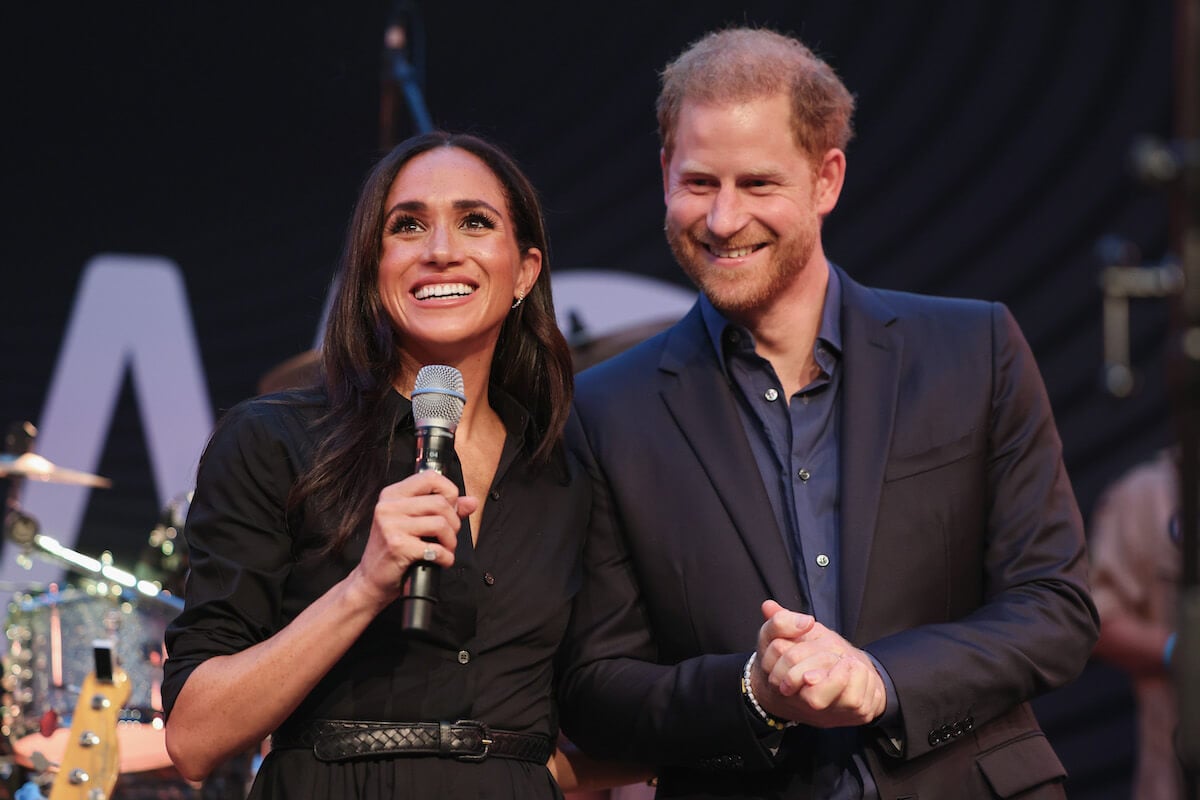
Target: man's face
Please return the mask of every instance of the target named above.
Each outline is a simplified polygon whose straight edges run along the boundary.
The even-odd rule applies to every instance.
[[[788,96],[781,94],[724,105],[685,102],[680,113],[672,156],[663,165],[667,239],[683,270],[723,313],[737,321],[750,322],[768,311],[773,300],[796,281],[811,261],[824,259],[819,243],[821,218],[833,208],[840,190],[844,157],[836,150],[826,153],[824,163],[816,165],[794,140]],[[830,157],[837,163],[829,169]]]

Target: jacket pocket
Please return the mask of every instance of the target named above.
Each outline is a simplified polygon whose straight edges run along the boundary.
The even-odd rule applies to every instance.
[[[1008,798],[1042,785],[1064,781],[1068,775],[1043,733],[1033,733],[1000,745],[980,754],[975,762],[996,797]]]
[[[930,471],[960,460],[971,454],[975,447],[975,431],[971,430],[958,438],[923,449],[917,452],[899,453],[893,452],[887,463],[884,479],[886,483]]]

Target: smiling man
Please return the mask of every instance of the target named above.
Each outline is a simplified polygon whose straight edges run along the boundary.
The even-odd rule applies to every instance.
[[[667,240],[702,296],[679,324],[578,377],[571,442],[596,484],[585,581],[574,612],[562,697],[564,728],[573,741],[594,755],[645,760],[657,770],[660,796],[695,798],[913,798],[1062,797],[1065,770],[1040,730],[1029,700],[1078,676],[1098,635],[1080,515],[1062,462],[1061,447],[1037,364],[1009,311],[999,303],[928,297],[863,287],[827,259],[821,241],[822,220],[835,208],[844,180],[854,101],[832,69],[799,41],[768,30],[738,28],[706,35],[665,68],[658,103]]]

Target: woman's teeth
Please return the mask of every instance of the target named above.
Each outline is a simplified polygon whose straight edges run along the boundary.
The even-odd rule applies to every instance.
[[[423,286],[416,291],[414,295],[418,300],[422,300],[434,297],[465,296],[472,294],[475,290],[473,287],[460,283],[449,283],[447,284],[436,284]]]

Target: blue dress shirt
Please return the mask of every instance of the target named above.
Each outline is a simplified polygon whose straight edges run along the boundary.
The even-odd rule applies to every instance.
[[[741,419],[801,586],[809,604],[808,612],[831,630],[841,631],[839,590],[841,359],[841,286],[836,272],[831,269],[814,355],[821,374],[789,398],[783,396],[782,384],[770,362],[757,354],[751,331],[728,321],[701,295],[701,312],[723,370],[735,389]],[[815,796],[837,800],[871,800],[879,795],[859,751],[858,732],[855,728],[817,729],[814,744],[818,751]],[[880,669],[889,693],[889,709],[894,709],[893,690],[884,670]]]

